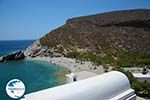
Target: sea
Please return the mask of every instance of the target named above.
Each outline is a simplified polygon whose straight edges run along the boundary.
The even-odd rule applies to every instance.
[[[14,100],[13,98],[9,97],[7,93],[6,92],[6,86],[9,81],[13,79],[18,79],[22,81],[25,85],[25,94],[23,95],[37,91],[53,87],[64,84],[65,82],[65,77],[64,73],[66,69],[63,68],[43,61],[33,60],[25,59],[27,60],[13,61],[9,61],[0,63],[0,100]],[[6,55],[12,52],[18,51],[19,50],[23,50],[23,51],[35,41],[35,40],[12,40],[10,41],[0,41],[0,56]]]

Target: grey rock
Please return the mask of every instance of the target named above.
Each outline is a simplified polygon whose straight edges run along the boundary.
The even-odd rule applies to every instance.
[[[0,62],[8,61],[15,60],[21,60],[25,58],[25,56],[23,52],[22,51],[19,51],[12,53],[5,56],[0,57]]]
[[[4,57],[0,57],[0,62],[3,62],[4,59],[2,58]]]
[[[43,57],[58,57],[62,56],[62,54],[55,52],[54,48],[50,48],[52,49],[45,47],[47,46],[42,46],[39,41],[38,39],[36,42],[31,45],[31,46],[26,49],[24,53],[25,55],[25,56],[33,58],[38,56]]]

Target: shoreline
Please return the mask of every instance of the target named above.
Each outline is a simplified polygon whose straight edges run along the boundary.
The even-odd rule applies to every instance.
[[[58,84],[59,85],[57,86],[62,85],[66,83],[66,79],[65,75],[69,73],[69,69],[65,68],[66,67],[62,68],[61,66],[55,66],[61,68],[62,69],[64,70],[62,71],[56,71],[54,74],[55,77],[57,77]],[[50,64],[54,66],[56,65],[53,64],[45,60],[40,59],[42,60],[39,59],[35,59],[28,57],[24,59],[24,60],[28,61],[32,61],[36,63],[40,63],[41,64],[42,62],[42,65],[46,63],[47,65],[48,63],[48,67],[51,67]],[[54,87],[55,87],[55,86],[54,85]]]
[[[93,62],[87,61],[80,61],[72,58],[62,57],[51,57],[53,58],[49,57],[37,57],[33,58],[27,57],[26,59],[32,60],[36,60],[45,61],[51,64],[52,64],[62,67],[66,68],[71,72],[75,72],[73,73],[83,71],[87,71],[99,74],[103,74],[105,72],[103,66],[101,65],[97,66],[92,63]]]

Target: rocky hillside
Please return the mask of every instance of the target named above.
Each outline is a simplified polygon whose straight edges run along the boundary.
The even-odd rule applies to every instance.
[[[88,52],[98,54],[115,54],[122,51],[125,52],[138,52],[146,54],[150,54],[150,10],[148,9],[139,9],[135,10],[132,10],[116,11],[98,14],[68,19],[64,25],[50,32],[41,38],[38,45],[47,48],[48,52],[56,52],[65,54],[69,52],[75,51],[76,52]],[[34,50],[30,48],[30,51],[36,51],[38,54],[40,50],[37,50],[35,47]]]

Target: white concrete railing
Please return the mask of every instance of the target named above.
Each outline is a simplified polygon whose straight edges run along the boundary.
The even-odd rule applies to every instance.
[[[100,75],[90,78],[67,84],[60,86],[44,90],[32,93],[25,95],[25,100],[135,100],[136,96],[134,92],[135,91],[130,88],[130,84],[127,77],[122,73],[115,71],[111,71],[113,72],[110,72]]]

